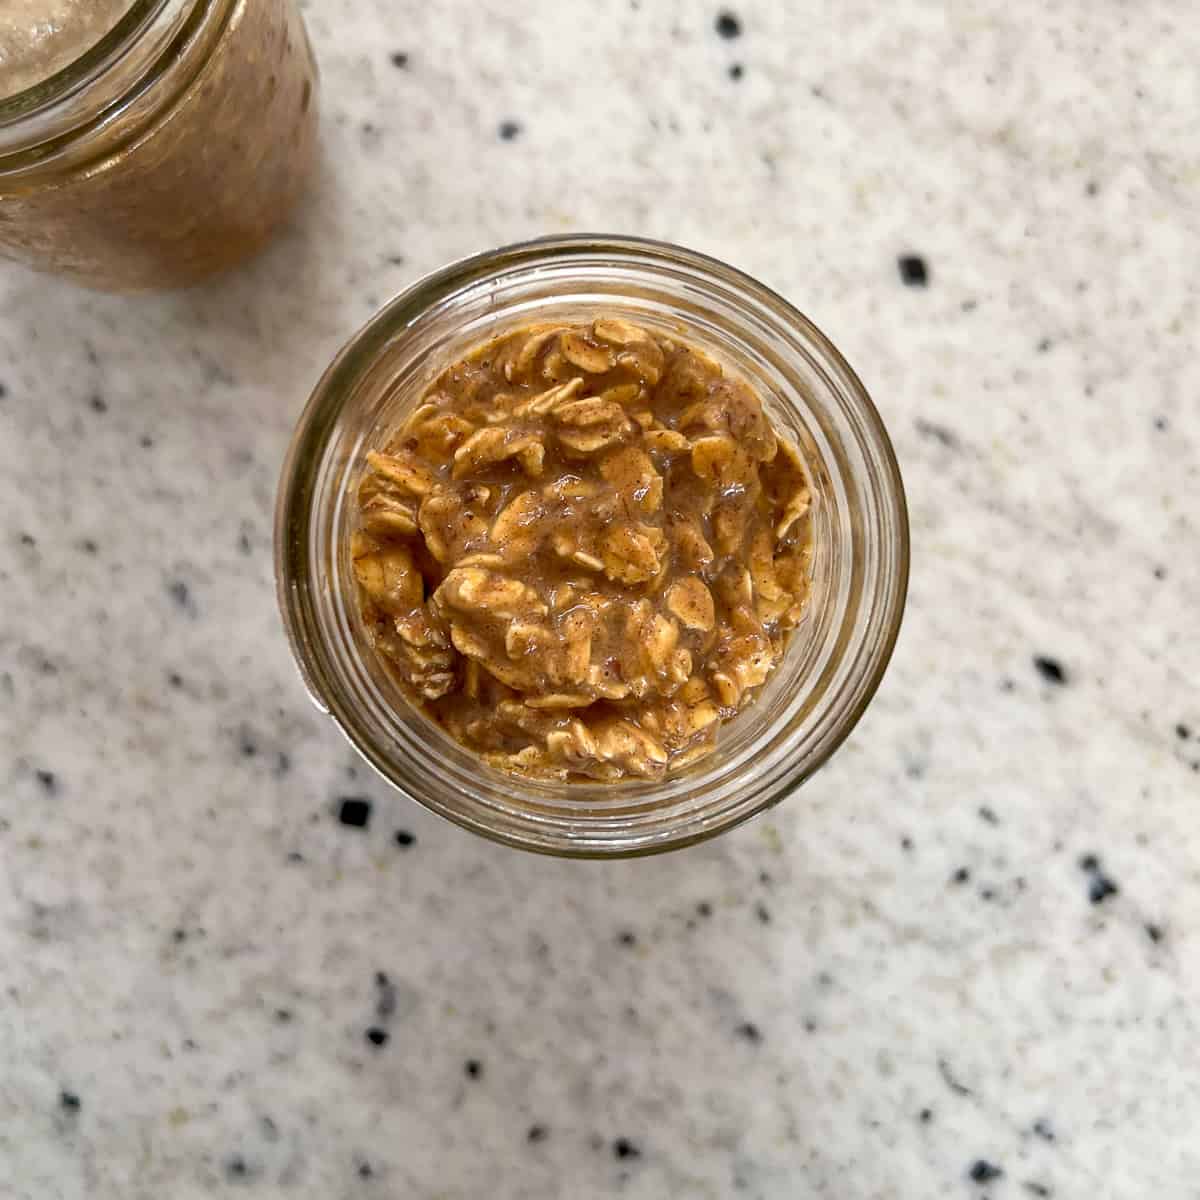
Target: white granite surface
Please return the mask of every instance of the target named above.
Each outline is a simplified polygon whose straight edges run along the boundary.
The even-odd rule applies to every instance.
[[[284,237],[248,270],[192,294],[134,300],[96,296],[8,267],[0,268],[0,1196],[19,1200],[588,1198],[1178,1198],[1200,1196],[1200,312],[1200,26],[1186,3],[735,0],[740,36],[719,36],[715,6],[671,0],[312,1],[307,10],[324,77],[325,178]],[[292,423],[321,368],[351,331],[396,290],[452,257],[531,234],[600,228],[670,238],[725,257],[789,295],[840,344],[879,400],[910,487],[915,555],[909,614],[893,667],[868,717],[828,770],[766,819],[674,857],[608,865],[552,862],[489,846],[384,791],[308,703],[292,668],[274,607],[269,537],[276,474]],[[344,796],[374,803],[366,830],[338,823]],[[901,283],[902,255],[924,256],[927,286]]]

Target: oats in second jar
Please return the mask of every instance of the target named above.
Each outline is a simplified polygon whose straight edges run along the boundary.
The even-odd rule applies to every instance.
[[[755,391],[698,348],[619,318],[602,316],[587,324],[525,326],[485,343],[441,373],[381,453],[369,454],[359,490],[359,527],[351,550],[363,617],[376,649],[417,708],[490,765],[516,775],[569,781],[659,778],[710,753],[721,725],[748,704],[775,667],[807,601],[812,557],[809,478],[799,450],[774,429]]]

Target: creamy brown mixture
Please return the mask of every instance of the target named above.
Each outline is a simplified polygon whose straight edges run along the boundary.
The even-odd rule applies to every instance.
[[[156,86],[91,135],[69,144],[60,157],[0,160],[0,255],[69,276],[92,286],[120,290],[183,286],[235,264],[259,249],[291,210],[310,172],[316,144],[316,70],[296,0],[221,0],[207,24],[208,33],[169,72],[169,82],[192,80],[180,95],[176,86]]]
[[[43,81],[81,56],[113,28],[132,4],[132,0],[0,0],[0,99],[4,99]]]
[[[358,495],[361,524],[350,547],[365,622],[376,648],[418,708],[492,765],[515,774],[556,779],[657,778],[711,752],[718,726],[747,704],[774,667],[806,604],[812,553],[808,478],[797,449],[776,433],[755,392],[696,346],[611,317],[587,324],[527,326],[484,344],[440,375],[382,453],[370,453]]]

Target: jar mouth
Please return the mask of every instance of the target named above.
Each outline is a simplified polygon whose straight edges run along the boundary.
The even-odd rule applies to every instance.
[[[130,6],[110,31],[79,56],[57,71],[27,88],[0,99],[0,127],[22,119],[73,94],[97,77],[129,45],[133,43],[166,6],[169,0],[130,0]]]
[[[0,99],[0,175],[16,178],[52,162],[75,145],[86,144],[89,136],[121,124],[166,75],[173,75],[172,97],[185,87],[195,70],[173,72],[209,29],[216,34],[232,12],[235,0],[130,0],[130,7],[110,31],[65,67],[26,89]]]
[[[884,674],[898,634],[908,586],[908,523],[902,483],[887,432],[865,389],[830,341],[781,296],[721,261],[665,243],[627,237],[578,235],[534,240],[468,258],[425,277],[385,307],[345,346],[318,385],[300,420],[284,466],[276,514],[276,562],[280,609],[308,692],[385,779],[411,798],[478,833],[520,848],[576,857],[631,856],[680,847],[724,831],[781,800],[825,762],[856,724]],[[723,729],[716,754],[663,781],[595,785],[514,779],[486,766],[405,704],[355,627],[357,607],[347,603],[347,483],[380,421],[383,394],[411,396],[453,353],[483,339],[500,324],[572,306],[614,305],[636,320],[675,320],[766,389],[763,399],[820,467],[817,492],[825,501],[814,537],[818,562],[826,551],[820,603],[795,634],[773,675],[744,713]]]

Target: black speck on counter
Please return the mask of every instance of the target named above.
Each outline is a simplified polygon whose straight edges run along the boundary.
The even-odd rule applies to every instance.
[[[277,1008],[274,1013],[274,1017],[277,1022],[281,1024],[285,1024],[290,1023],[293,1019],[293,1014],[290,1009],[282,1008]]]
[[[139,445],[145,449],[153,448],[154,444],[154,440],[152,436],[147,434],[144,434],[139,437]]]
[[[534,1124],[529,1127],[526,1136],[526,1140],[530,1143],[539,1143],[545,1140],[548,1136],[548,1131],[547,1127],[541,1124]]]
[[[168,594],[174,603],[181,609],[190,615],[194,615],[194,609],[189,588],[186,582],[179,580],[171,580],[167,586]]]
[[[99,548],[97,543],[92,538],[86,538],[81,540],[80,545],[80,549],[86,554],[95,556],[98,552]]]
[[[928,1108],[923,1108],[919,1114],[919,1119],[922,1124],[929,1124],[932,1120],[934,1115],[932,1109]]]
[[[1037,344],[1036,349],[1038,353],[1047,353],[1052,347],[1052,342],[1050,338],[1042,338]]]
[[[62,1090],[59,1099],[60,1106],[63,1110],[72,1113],[77,1113],[81,1110],[82,1104],[78,1095],[66,1090]]]
[[[305,862],[304,855],[298,851],[290,851],[287,856],[286,861],[290,864],[300,864]]]
[[[978,1159],[969,1167],[967,1174],[969,1179],[976,1183],[986,1183],[994,1181],[1002,1177],[1004,1173],[1002,1169],[983,1159]]]
[[[635,933],[629,930],[623,930],[618,935],[617,940],[621,946],[632,947],[636,945],[637,939]]]
[[[939,1073],[946,1084],[955,1095],[968,1096],[973,1094],[971,1090],[959,1081],[952,1072],[949,1063],[944,1059],[939,1059],[937,1064]]]
[[[908,836],[903,836],[900,842],[901,848],[906,852],[911,852],[915,846],[912,838]]]
[[[34,536],[26,532],[22,532],[19,536],[19,540],[22,545],[28,547],[32,547],[37,544]]]
[[[172,940],[177,944],[181,944],[187,940],[187,931],[183,928],[175,928],[172,933]]]
[[[629,1139],[624,1137],[619,1137],[613,1143],[613,1152],[616,1158],[623,1160],[640,1158],[642,1153],[639,1147]]]
[[[756,917],[761,924],[765,925],[770,923],[772,919],[770,912],[762,902],[758,902],[755,906],[755,913]]]
[[[397,990],[386,973],[381,971],[376,973],[375,977],[376,993],[376,1015],[381,1020],[386,1020],[394,1014],[397,1006]]]
[[[407,849],[414,845],[416,841],[415,835],[408,831],[404,830],[397,830],[394,835],[394,841],[397,846]]]
[[[1147,935],[1152,942],[1156,944],[1160,943],[1164,936],[1164,931],[1162,927],[1155,923],[1147,923],[1144,928]]]
[[[737,1026],[735,1032],[747,1041],[753,1044],[760,1044],[763,1039],[762,1033],[758,1026],[751,1022],[743,1022]]]
[[[483,1071],[483,1065],[478,1059],[469,1059],[464,1064],[464,1072],[467,1077],[474,1080],[481,1078]]]
[[[989,806],[983,805],[978,810],[978,814],[981,820],[992,825],[997,825],[999,822],[996,813]]]
[[[372,807],[371,803],[368,799],[361,797],[342,797],[338,803],[338,818],[341,824],[349,827],[366,829],[369,824]]]
[[[372,1046],[379,1047],[386,1045],[389,1039],[389,1035],[387,1031],[378,1027],[372,1027],[367,1029],[365,1035],[366,1039]]]
[[[1056,1136],[1049,1122],[1045,1119],[1040,1119],[1035,1121],[1032,1127],[1033,1133],[1038,1137],[1047,1142],[1055,1142]]]
[[[1038,655],[1033,657],[1033,663],[1037,671],[1047,682],[1057,685],[1064,685],[1067,681],[1067,674],[1064,668],[1058,660],[1047,656]]]
[[[56,794],[58,787],[57,777],[53,772],[42,769],[35,770],[35,777],[42,788],[48,795],[52,795]]]
[[[1168,423],[1165,417],[1160,416],[1155,418],[1154,423],[1154,428],[1158,431],[1165,431],[1168,427]]]
[[[917,418],[914,422],[914,427],[921,436],[926,437],[938,442],[949,449],[956,449],[959,445],[959,439],[951,430],[942,425],[923,418]]]
[[[742,32],[741,20],[731,11],[727,9],[718,13],[714,25],[719,36],[726,39],[734,39],[740,36]]]
[[[1094,905],[1098,905],[1110,897],[1119,894],[1119,886],[1103,871],[1099,858],[1094,854],[1087,854],[1080,858],[1079,867],[1084,873],[1090,876],[1088,887],[1088,899]]]
[[[1044,1198],[1053,1196],[1052,1190],[1047,1186],[1035,1181],[1028,1181],[1022,1184],[1024,1189],[1030,1194],[1035,1196]]]
[[[741,79],[744,74],[744,68],[742,64],[738,63],[734,63],[729,67],[728,72],[730,78],[736,81]]]
[[[1093,197],[1099,193],[1099,184],[1095,181],[1089,181],[1086,185],[1085,190],[1086,194]]]
[[[405,69],[409,64],[409,56],[407,52],[398,51],[391,54],[390,59],[392,65],[399,69]]]
[[[175,689],[182,688],[184,681],[182,676],[178,672],[172,671],[168,673],[167,679],[169,686]]]
[[[929,272],[927,264],[921,256],[913,255],[903,255],[898,260],[898,267],[901,280],[906,286],[915,287],[924,287],[928,285],[929,279]]]
[[[257,745],[252,735],[248,731],[244,730],[239,734],[239,749],[242,756],[246,758],[252,758],[256,756],[258,751]]]
[[[364,1162],[359,1165],[357,1173],[360,1179],[368,1179],[372,1178],[374,1173],[372,1168],[369,1163]]]
[[[514,120],[503,120],[498,127],[498,133],[501,140],[506,141],[512,141],[516,139],[522,131],[522,127],[520,123]]]
[[[89,404],[93,411],[102,414],[108,412],[108,403],[100,394],[93,394],[89,400]]]
[[[711,917],[713,913],[713,909],[711,903],[707,901],[701,901],[696,906],[696,911],[699,916],[706,919]]]
[[[225,1175],[232,1181],[241,1181],[250,1178],[252,1172],[250,1167],[242,1155],[234,1155],[225,1161]]]
[[[1190,727],[1183,723],[1178,723],[1175,727],[1176,736],[1181,740],[1188,740],[1191,736],[1191,732]]]
[[[1160,581],[1165,580],[1167,576],[1166,568],[1162,566],[1156,566],[1153,571],[1154,578]]]
[[[970,872],[968,868],[964,867],[960,867],[951,875],[951,883],[958,885],[962,885],[968,882],[970,878]]]

